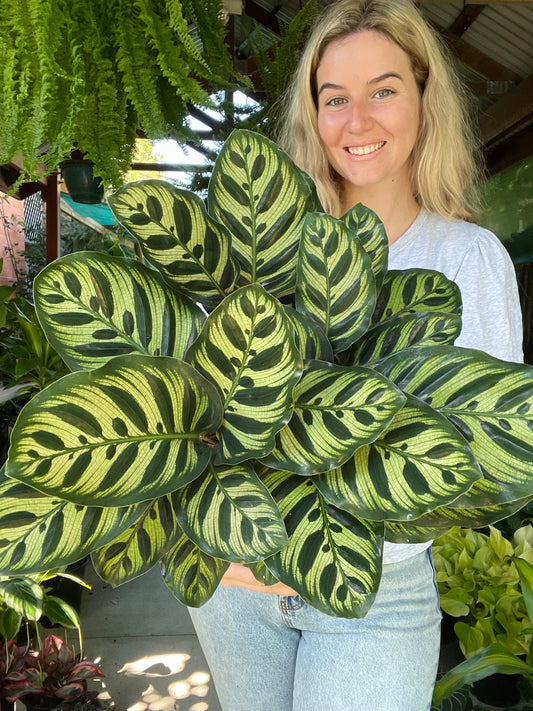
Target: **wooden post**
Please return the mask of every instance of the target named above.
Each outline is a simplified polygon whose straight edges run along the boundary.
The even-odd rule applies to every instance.
[[[46,264],[50,263],[60,256],[60,187],[59,174],[56,172],[48,176],[46,185],[42,190],[42,195],[46,208],[45,214],[46,224]]]

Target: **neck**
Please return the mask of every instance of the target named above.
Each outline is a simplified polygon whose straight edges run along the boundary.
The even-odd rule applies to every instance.
[[[391,244],[401,237],[414,221],[420,211],[420,207],[413,195],[409,186],[404,183],[399,185],[391,182],[385,191],[382,185],[358,187],[352,185],[345,195],[343,202],[343,214],[357,203],[361,203],[375,212],[384,224],[389,243]]]

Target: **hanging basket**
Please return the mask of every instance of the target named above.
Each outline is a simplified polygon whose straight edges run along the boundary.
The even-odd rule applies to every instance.
[[[87,204],[96,204],[102,202],[104,194],[104,187],[100,177],[95,177],[93,173],[93,164],[88,161],[69,161],[62,164],[62,175],[69,194],[74,201]]]

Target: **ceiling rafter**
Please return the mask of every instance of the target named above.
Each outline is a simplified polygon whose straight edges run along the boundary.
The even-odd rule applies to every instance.
[[[471,26],[483,11],[487,4],[483,4],[481,5],[465,5],[457,18],[448,29],[448,32],[456,36],[461,37]]]
[[[487,55],[466,42],[465,40],[453,34],[449,31],[433,23],[431,23],[443,38],[452,54],[463,64],[490,81],[512,81],[516,83],[520,81],[520,75],[496,61]]]
[[[492,142],[497,141],[503,133],[507,132],[511,133],[533,121],[533,73],[509,91],[500,99],[483,113],[480,118],[480,125],[484,142],[488,145]]]

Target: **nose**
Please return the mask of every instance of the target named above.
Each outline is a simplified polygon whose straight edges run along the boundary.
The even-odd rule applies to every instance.
[[[372,117],[371,108],[365,100],[354,100],[351,103],[348,115],[348,130],[355,132],[360,132],[365,130],[372,124]]]

